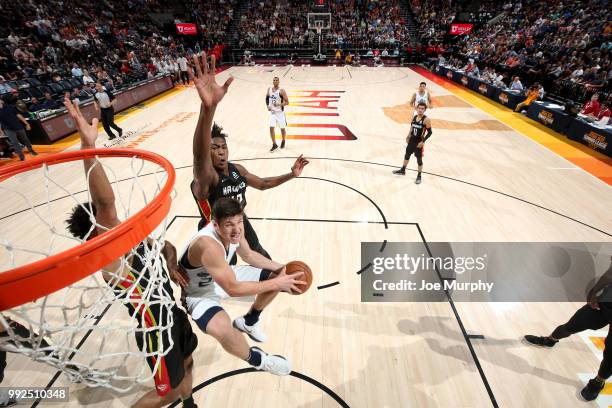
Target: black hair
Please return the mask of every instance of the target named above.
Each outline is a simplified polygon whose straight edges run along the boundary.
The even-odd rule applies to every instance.
[[[417,107],[420,106],[425,106],[423,107],[427,108],[427,104],[423,102],[419,102],[417,105]]]
[[[217,123],[213,123],[212,129],[211,132],[211,138],[227,138],[227,134],[223,132],[223,128],[219,125]]]
[[[214,204],[212,208],[212,215],[214,220],[219,224],[222,220],[226,218],[231,217],[242,214],[243,210],[241,204],[236,200],[232,198],[228,197],[224,197],[217,200]]]
[[[427,85],[426,82],[420,82],[419,86],[420,85],[425,85],[426,86]]]
[[[68,230],[74,237],[84,240],[88,233],[92,230],[93,224],[90,218],[91,213],[95,218],[96,214],[96,206],[91,202],[87,202],[87,203],[76,205],[73,209],[66,222]]]

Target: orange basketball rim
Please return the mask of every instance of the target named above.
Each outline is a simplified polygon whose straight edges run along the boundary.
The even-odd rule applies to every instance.
[[[117,226],[77,246],[43,259],[0,273],[0,312],[43,297],[70,285],[99,270],[135,247],[160,225],[169,212],[171,205],[171,194],[176,178],[174,168],[168,160],[158,154],[138,149],[113,148],[109,149],[92,149],[71,151],[33,159],[0,169],[0,183],[16,175],[39,168],[44,164],[48,166],[91,158],[139,158],[157,164],[167,172],[166,182],[159,194],[155,197],[142,209]]]

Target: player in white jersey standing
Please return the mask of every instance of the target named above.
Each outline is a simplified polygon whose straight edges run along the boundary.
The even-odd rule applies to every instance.
[[[285,148],[286,130],[287,125],[284,111],[284,107],[289,104],[289,100],[286,91],[279,87],[279,77],[273,77],[273,87],[268,88],[266,99],[267,108],[270,113],[270,118],[269,122],[270,130],[270,135],[272,142],[272,147],[270,152],[272,152],[278,148],[275,139],[275,128],[277,124],[281,128],[282,140],[280,148]]]
[[[270,304],[280,291],[300,293],[296,285],[302,284],[303,273],[287,275],[285,271],[285,265],[270,260],[250,248],[243,234],[243,212],[241,204],[232,198],[223,197],[216,201],[212,209],[213,220],[196,234],[180,257],[179,264],[186,272],[183,284],[186,304],[190,314],[201,330],[215,338],[226,351],[246,361],[255,368],[278,375],[288,375],[291,371],[291,363],[282,356],[268,354],[258,347],[249,347],[241,332],[246,333],[253,341],[264,342],[266,337],[259,322],[259,317],[265,307]],[[220,301],[229,297],[243,297],[257,295],[252,306],[247,314],[234,320],[233,325],[229,316],[221,306]],[[235,266],[228,265],[235,252],[249,265]]]
[[[416,108],[418,104],[422,103],[426,104],[427,108],[430,109],[432,108],[431,98],[429,93],[426,88],[426,82],[421,82],[417,91],[413,94],[411,98],[410,103],[414,110],[413,116],[416,115]]]

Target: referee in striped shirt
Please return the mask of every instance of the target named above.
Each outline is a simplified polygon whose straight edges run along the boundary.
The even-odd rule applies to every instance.
[[[96,109],[101,111],[101,119],[103,127],[111,140],[116,138],[115,134],[110,130],[112,128],[119,132],[119,137],[123,135],[123,130],[114,123],[114,108],[115,98],[112,93],[104,88],[102,84],[98,81],[95,86],[96,91],[94,95],[94,102],[96,105]]]

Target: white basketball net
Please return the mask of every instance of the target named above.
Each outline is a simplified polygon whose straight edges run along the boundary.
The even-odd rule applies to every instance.
[[[149,381],[160,366],[160,360],[173,346],[170,331],[173,323],[172,312],[175,300],[163,285],[169,281],[161,254],[166,227],[165,220],[147,239],[148,245],[142,245],[139,251],[135,248],[121,258],[120,265],[115,271],[106,271],[107,282],[99,271],[63,289],[37,300],[0,313],[0,327],[8,328],[0,339],[0,349],[19,353],[39,362],[53,366],[65,373],[71,381],[94,387],[106,387],[121,392],[127,391],[140,383]],[[42,167],[0,182],[0,194],[4,200],[3,214],[13,214],[0,220],[0,258],[5,271],[52,255],[84,242],[69,233],[64,223],[75,204],[86,210],[93,223],[100,228],[87,204],[91,199],[81,160],[68,163]],[[166,182],[167,174],[163,168],[151,162],[133,156],[133,158],[100,158],[96,165],[102,165],[112,184],[119,218],[124,220],[145,206],[158,194]],[[153,357],[156,362],[152,371],[147,364],[145,357]],[[28,233],[16,232],[19,225],[27,222]],[[146,339],[137,346],[136,335]],[[135,268],[135,259],[139,260],[143,268]],[[35,190],[23,186],[41,186]],[[126,283],[126,276],[131,276],[132,282]],[[93,224],[86,238],[95,230]],[[165,342],[151,341],[163,337]],[[130,302],[133,306],[130,311],[127,306]]]

